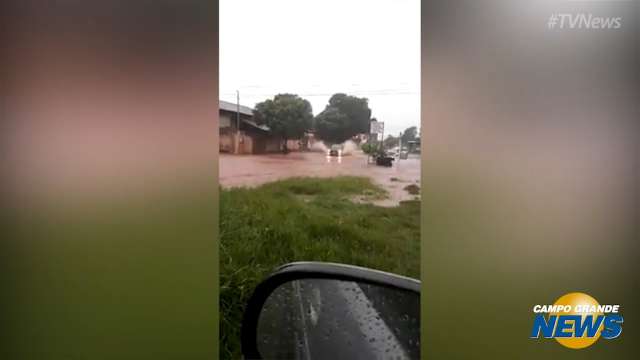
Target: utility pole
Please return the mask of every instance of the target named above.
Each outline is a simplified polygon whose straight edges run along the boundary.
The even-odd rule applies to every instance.
[[[384,151],[384,121],[382,124],[382,138],[380,144],[380,150]]]
[[[237,90],[237,124],[235,144],[236,146],[236,154],[238,154],[240,150],[240,143],[239,145],[240,139],[240,99],[239,90]]]
[[[402,134],[403,136],[402,130],[399,134],[398,143],[398,160],[400,160],[400,155],[402,152]]]

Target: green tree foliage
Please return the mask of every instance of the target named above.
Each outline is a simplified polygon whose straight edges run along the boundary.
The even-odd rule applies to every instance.
[[[325,110],[316,116],[315,121],[316,136],[323,141],[330,143],[342,143],[351,137],[353,133],[350,129],[350,122],[348,117],[336,108],[328,107]]]
[[[417,135],[417,129],[416,125],[411,127],[407,128],[403,133],[401,138],[403,147],[407,146],[408,141],[412,141],[416,139]]]
[[[371,120],[371,110],[368,105],[368,99],[339,93],[333,95],[325,109],[316,117],[315,122],[316,135],[325,142],[334,143],[342,143],[357,134],[369,132],[369,124]]]
[[[285,151],[286,149],[286,140],[291,139],[298,139],[302,137],[306,131],[311,128],[313,117],[311,104],[306,100],[294,94],[278,94],[272,100],[270,99],[257,104],[254,110],[254,117],[257,123],[267,125],[275,135],[282,138]]]
[[[364,153],[370,155],[374,154],[377,150],[378,148],[377,144],[369,142],[368,142],[361,145],[361,148]]]
[[[384,141],[384,148],[392,148],[398,145],[399,143],[399,137],[391,136],[393,135],[388,135]]]

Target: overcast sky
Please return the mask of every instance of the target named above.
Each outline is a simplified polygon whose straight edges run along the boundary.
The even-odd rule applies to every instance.
[[[236,103],[236,90],[240,91],[240,103],[252,107],[257,103],[280,93],[295,93],[309,100],[315,115],[322,111],[333,93],[341,92],[368,98],[373,117],[385,122],[385,134],[396,134],[410,126],[420,126],[420,0],[220,0],[220,99]]]

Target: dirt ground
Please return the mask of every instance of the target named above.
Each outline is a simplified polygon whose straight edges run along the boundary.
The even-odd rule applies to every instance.
[[[420,157],[414,154],[407,160],[396,160],[391,168],[367,164],[367,156],[360,152],[340,157],[329,157],[322,153],[312,152],[306,153],[291,153],[287,155],[276,154],[264,155],[236,155],[220,154],[219,175],[220,184],[225,188],[234,187],[250,187],[285,178],[302,176],[319,177],[331,177],[345,175],[369,177],[376,183],[388,191],[389,195],[388,199],[374,201],[373,203],[380,206],[397,206],[399,201],[415,199],[417,195],[411,195],[404,189],[407,185],[414,184],[420,186]]]

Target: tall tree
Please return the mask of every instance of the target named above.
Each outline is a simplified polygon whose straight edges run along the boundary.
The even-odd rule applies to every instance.
[[[340,143],[345,141],[357,134],[364,133],[368,133],[371,116],[371,110],[368,105],[368,99],[348,95],[341,93],[337,93],[331,97],[327,106],[321,113],[316,116],[315,123],[316,135],[321,139],[327,142],[334,143]]]
[[[396,137],[392,135],[388,135],[384,140],[384,144],[383,142],[385,148],[392,148],[398,145],[399,143],[399,137]]]
[[[254,111],[254,117],[257,123],[267,125],[271,130],[273,134],[282,138],[283,150],[287,151],[287,140],[301,138],[307,130],[311,128],[313,117],[311,104],[308,101],[294,94],[278,94],[273,99],[269,99],[260,103],[256,104]]]
[[[408,128],[403,132],[401,139],[402,139],[403,147],[409,142],[407,141],[412,141],[416,139],[417,133],[417,126],[413,126]]]

